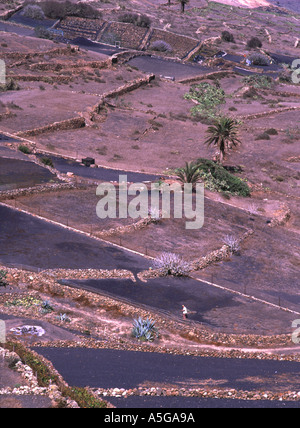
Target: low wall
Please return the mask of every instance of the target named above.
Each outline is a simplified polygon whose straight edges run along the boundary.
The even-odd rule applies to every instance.
[[[18,137],[30,137],[34,136],[41,135],[48,132],[54,132],[60,130],[78,129],[79,128],[85,127],[85,119],[82,117],[78,117],[76,118],[68,119],[60,122],[56,122],[52,124],[42,127],[20,132],[15,135]]]
[[[82,185],[74,183],[54,183],[56,184],[51,183],[51,184],[40,185],[38,186],[21,189],[9,190],[4,191],[0,191],[0,201],[10,200],[14,199],[18,197],[27,196],[43,193],[60,191],[69,190],[79,189],[83,187]]]
[[[103,69],[109,68],[112,66],[112,62],[111,58],[109,58],[103,61],[82,61],[82,60],[75,63],[69,64],[65,62],[59,62],[53,63],[43,62],[35,64],[30,65],[28,69],[35,71],[59,71],[65,69],[71,68],[72,69],[76,69],[88,67],[92,68]]]
[[[27,60],[33,58],[44,58],[45,56],[46,55],[51,57],[59,55],[69,55],[73,53],[78,51],[78,47],[71,47],[69,44],[68,47],[58,48],[43,51],[43,52],[24,53],[18,52],[5,52],[1,53],[2,58],[5,59],[14,59],[19,61],[23,60]]]
[[[203,74],[196,76],[190,78],[184,79],[177,81],[177,83],[186,84],[204,80],[212,78],[220,78],[231,75],[233,75],[237,74],[232,71],[226,71],[222,70],[224,71],[211,72],[206,74]]]
[[[155,79],[155,75],[151,74],[152,75],[146,75],[148,76],[133,81],[126,84],[116,89],[109,92],[104,93],[101,98],[99,102],[94,106],[91,109],[89,113],[90,115],[91,121],[94,113],[99,114],[101,109],[106,102],[106,100],[120,96],[139,88],[140,87],[148,84],[153,80]]]
[[[263,112],[255,114],[242,116],[239,116],[238,119],[245,120],[249,120],[256,119],[264,117],[267,117],[276,114],[278,114],[290,111],[295,111],[300,110],[300,106],[298,107],[291,107],[281,108],[273,110],[267,112]]]
[[[66,76],[51,76],[31,75],[14,75],[11,77],[17,81],[32,81],[48,83],[52,84],[53,83],[63,83],[67,84],[71,82],[72,81],[72,77]]]

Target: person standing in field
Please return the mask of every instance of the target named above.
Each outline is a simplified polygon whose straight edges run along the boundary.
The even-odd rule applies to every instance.
[[[183,305],[182,306],[183,319],[187,319],[188,315],[187,317],[188,312],[187,308]]]

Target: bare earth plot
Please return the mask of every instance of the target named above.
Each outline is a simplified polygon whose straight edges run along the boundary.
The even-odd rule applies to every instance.
[[[35,163],[12,159],[0,158],[0,190],[8,190],[16,188],[21,188],[30,187],[35,185],[49,182],[50,180],[54,181],[58,181],[53,173],[52,174],[46,169],[35,164]],[[18,171],[16,174],[16,170]]]
[[[3,103],[13,103],[19,106],[18,112],[14,117],[2,120],[3,128],[11,132],[18,132],[41,127],[56,122],[73,118],[80,111],[90,105],[96,104],[98,97],[91,95],[82,95],[79,100],[76,93],[73,94],[69,91],[61,91],[58,95],[55,90],[51,88],[49,90],[45,89],[38,89],[30,91],[18,91],[13,94],[8,94],[1,97]],[[72,104],[72,110],[69,109]]]
[[[73,280],[62,281],[61,284],[72,286],[117,298],[124,302],[135,305],[144,309],[167,315],[179,320],[181,305],[186,305],[191,313],[189,317],[190,321],[197,323],[198,327],[205,328],[215,332],[241,334],[260,334],[264,335],[275,334],[290,334],[292,321],[294,320],[295,314],[285,312],[278,308],[274,308],[261,302],[257,302],[245,297],[236,295],[227,290],[221,290],[205,283],[189,279],[164,278],[150,280],[146,283],[138,282],[134,283],[130,280],[124,280],[108,279],[79,281]]]

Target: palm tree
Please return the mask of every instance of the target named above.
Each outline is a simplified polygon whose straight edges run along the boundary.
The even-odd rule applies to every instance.
[[[242,142],[238,138],[238,126],[235,120],[227,117],[222,117],[216,121],[215,125],[209,127],[207,131],[209,138],[205,142],[208,146],[212,145],[217,146],[219,153],[219,163],[223,163],[227,150],[233,146],[236,146]]]
[[[189,0],[178,0],[181,5],[181,12],[183,13],[185,12],[185,8],[186,4],[190,3],[189,2]]]
[[[199,169],[199,165],[196,165],[192,163],[187,163],[186,161],[186,166],[177,170],[177,177],[179,181],[183,184],[188,183],[193,185],[193,189],[195,189],[196,184],[200,182],[201,180],[201,175]]]

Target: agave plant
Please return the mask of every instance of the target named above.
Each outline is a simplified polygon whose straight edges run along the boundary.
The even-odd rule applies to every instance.
[[[132,336],[140,340],[147,341],[153,341],[154,339],[159,337],[159,335],[158,331],[155,326],[155,321],[152,320],[147,318],[146,320],[145,320],[140,317],[139,318],[134,320],[133,325]]]
[[[71,322],[70,318],[64,313],[65,314],[61,314],[55,318],[58,320],[64,322]]]
[[[177,177],[179,181],[183,184],[188,183],[193,185],[193,189],[195,188],[196,184],[200,182],[201,180],[201,174],[199,170],[199,165],[194,165],[196,164],[186,162],[186,166],[177,170]]]

